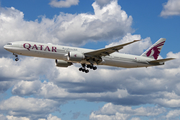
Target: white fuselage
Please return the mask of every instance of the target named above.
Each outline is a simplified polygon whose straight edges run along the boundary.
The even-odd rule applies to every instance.
[[[49,44],[40,43],[25,41],[26,42],[21,41],[19,42],[13,42],[12,44],[6,45],[3,47],[7,50],[13,53],[21,55],[46,58],[54,59],[58,59],[70,62],[74,62],[76,61],[69,61],[67,58],[68,51],[69,52],[78,52],[83,54],[84,53],[93,51],[95,50],[89,49],[80,48],[74,47],[64,46]],[[156,66],[154,65],[150,64],[147,62],[153,60],[153,59],[141,56],[132,55],[126,54],[117,53],[113,53],[108,56],[102,57],[102,62],[98,63],[98,65],[103,65],[119,67],[128,68],[145,67],[152,66]],[[83,60],[78,62],[79,63],[83,63],[88,64],[88,62],[86,60]],[[77,63],[77,61],[75,62]]]

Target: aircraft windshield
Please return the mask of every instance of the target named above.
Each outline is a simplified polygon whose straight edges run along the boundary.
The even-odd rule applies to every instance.
[[[12,45],[12,43],[7,43],[7,45]]]

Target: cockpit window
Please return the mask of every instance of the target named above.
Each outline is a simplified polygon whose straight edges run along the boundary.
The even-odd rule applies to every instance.
[[[12,43],[7,43],[7,45],[12,45]]]

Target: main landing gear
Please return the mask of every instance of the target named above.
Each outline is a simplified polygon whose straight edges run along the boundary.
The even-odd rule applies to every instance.
[[[94,64],[90,65],[82,64],[82,66],[83,67],[79,68],[79,72],[80,71],[87,73],[89,72],[88,68],[87,70],[86,67],[91,69],[96,70],[98,68],[95,66],[92,65]]]
[[[15,61],[18,61],[19,59],[17,54],[13,53],[13,54],[16,58],[15,57]]]

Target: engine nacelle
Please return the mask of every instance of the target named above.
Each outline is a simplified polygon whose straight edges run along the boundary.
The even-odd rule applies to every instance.
[[[84,54],[83,54],[79,52],[69,52],[67,58],[67,60],[71,61],[78,62],[82,61],[85,57]]]
[[[60,60],[56,59],[55,62],[57,67],[67,67],[72,65],[72,63],[71,62],[67,62],[63,60]]]

